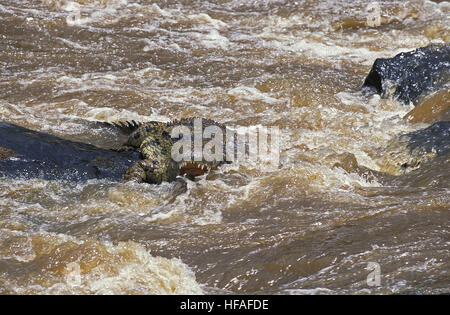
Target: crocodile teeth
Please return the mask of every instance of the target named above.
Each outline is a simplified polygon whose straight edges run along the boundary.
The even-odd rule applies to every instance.
[[[194,169],[194,168],[205,171],[209,171],[210,169],[210,167],[206,164],[197,162],[185,161],[179,165],[179,169],[186,168],[190,168]]]

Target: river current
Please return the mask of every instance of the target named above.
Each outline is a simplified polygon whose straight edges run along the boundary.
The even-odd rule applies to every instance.
[[[435,159],[416,170],[403,174],[395,171],[396,161],[385,152],[392,138],[430,125],[403,119],[414,106],[365,92],[360,88],[375,59],[450,40],[450,3],[445,1],[375,1],[349,0],[253,0],[162,1],[130,0],[0,0],[0,120],[67,139],[105,147],[117,146],[115,135],[93,126],[93,121],[166,121],[192,116],[210,118],[237,129],[253,126],[278,127],[280,134],[279,166],[275,169],[248,160],[226,165],[194,180],[184,179],[188,189],[180,191],[175,182],[158,185],[126,183],[109,180],[69,181],[0,177],[0,294],[348,294],[449,293],[450,158]],[[371,15],[379,11],[374,24]]]

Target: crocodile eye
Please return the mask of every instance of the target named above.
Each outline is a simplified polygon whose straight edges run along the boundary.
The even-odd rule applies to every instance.
[[[153,170],[153,165],[145,165],[143,168],[145,172],[147,172]]]

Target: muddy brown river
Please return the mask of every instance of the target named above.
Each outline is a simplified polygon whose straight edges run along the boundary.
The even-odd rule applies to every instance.
[[[160,1],[132,0],[0,0],[0,120],[67,139],[107,148],[118,144],[115,135],[92,127],[95,121],[166,121],[192,116],[210,118],[236,129],[253,126],[278,127],[280,134],[279,164],[274,168],[247,160],[225,165],[194,180],[183,179],[185,189],[179,189],[180,182],[151,185],[100,179],[77,181],[0,177],[0,294],[336,294],[448,293],[450,289],[450,156],[439,157],[410,172],[398,173],[395,157],[385,153],[391,140],[399,135],[427,127],[428,123],[403,118],[415,107],[360,90],[375,58],[385,58],[433,43],[450,42],[450,2],[421,0],[368,2],[361,0],[254,0]],[[435,97],[434,102],[448,101],[448,89],[442,97]]]

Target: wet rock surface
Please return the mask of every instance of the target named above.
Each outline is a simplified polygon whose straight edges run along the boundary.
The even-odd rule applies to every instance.
[[[426,97],[418,103],[416,107],[405,115],[404,119],[411,123],[432,123],[440,121],[450,121],[450,89],[444,89],[431,94]]]
[[[434,153],[438,156],[442,156],[448,154],[450,151],[450,120],[445,122],[438,122],[424,129],[418,130],[402,136],[404,138],[408,138],[408,147],[410,151],[414,151],[426,153]]]
[[[398,136],[391,140],[386,148],[379,153],[380,167],[389,174],[398,175],[408,173],[417,169],[427,162],[438,157],[447,156],[450,148],[450,108],[449,97],[450,59],[450,44],[433,44],[407,52],[401,53],[391,58],[380,58],[376,59],[362,87],[371,89],[385,98],[391,97],[406,105],[413,103],[416,107],[405,115],[404,119],[411,123],[425,123],[433,125],[426,128]]]
[[[384,97],[392,97],[405,104],[412,103],[416,105],[422,95],[426,95],[432,92],[440,89],[448,84],[450,76],[450,44],[434,44],[408,52],[401,53],[391,58],[379,58],[375,60],[371,70],[365,80],[363,87],[371,88]]]
[[[41,178],[49,180],[61,179],[70,180],[104,179],[104,178],[120,180],[121,176],[131,164],[139,159],[139,154],[135,152],[118,152],[79,142],[71,141],[54,136],[30,130],[10,123],[0,122],[0,176],[19,178]]]
[[[435,158],[442,158],[448,156],[450,149],[450,122],[438,122],[426,128],[402,135],[390,142],[385,151],[381,153],[382,157],[381,159],[385,165],[390,165],[384,169],[389,173],[396,175],[407,173],[420,167],[425,163]]]

